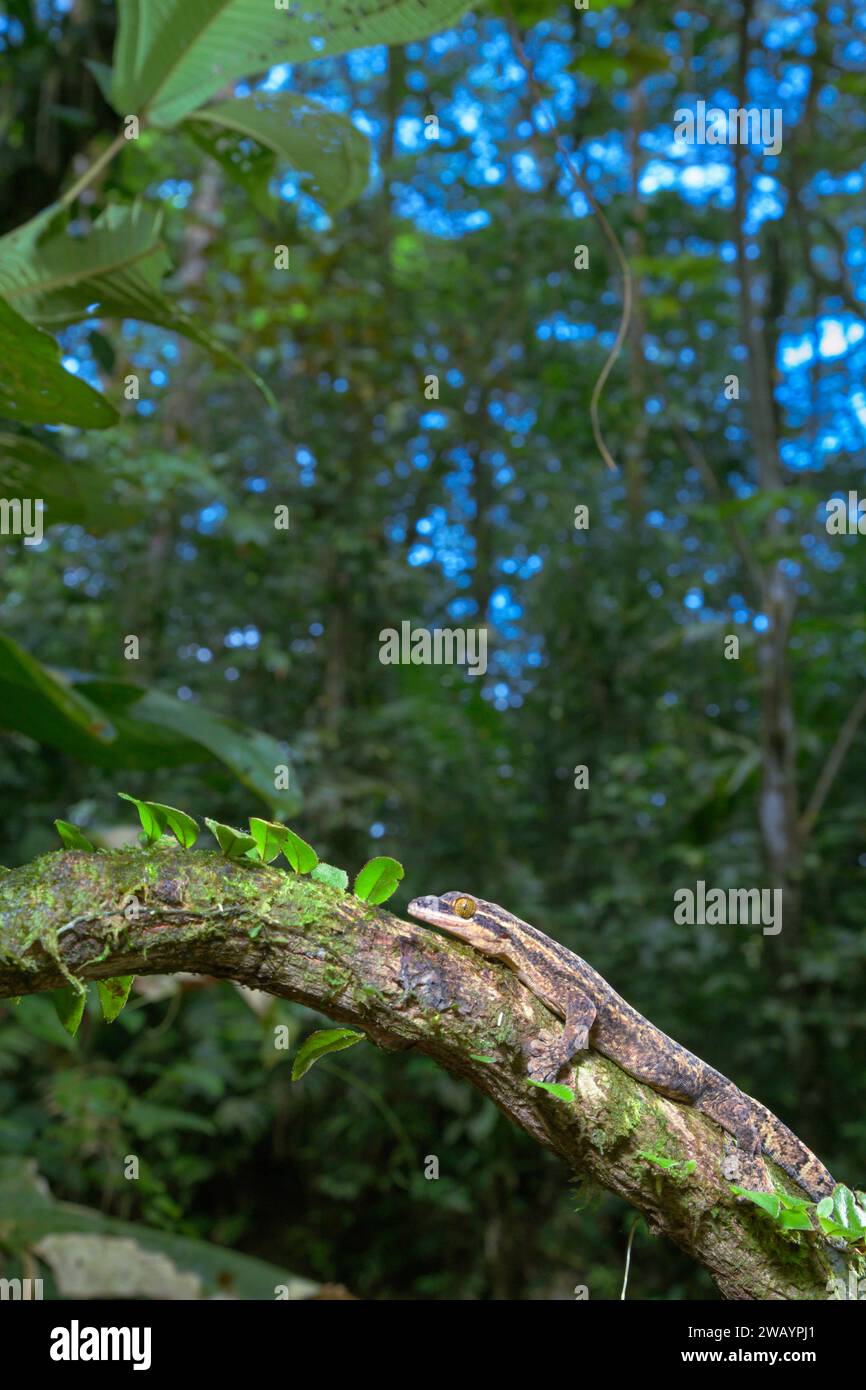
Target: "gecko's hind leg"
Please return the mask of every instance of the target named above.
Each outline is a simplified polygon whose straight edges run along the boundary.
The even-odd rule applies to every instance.
[[[578,1053],[587,1049],[589,1045],[589,1034],[597,1014],[596,1006],[588,996],[572,988],[566,996],[566,1014],[565,1025],[562,1031],[545,1030],[538,1038],[531,1041],[527,1046],[528,1073],[531,1079],[550,1083],[555,1081],[561,1071]]]
[[[736,1155],[729,1154],[724,1167],[736,1166],[736,1175],[725,1172],[725,1176],[736,1176],[737,1184],[748,1190],[773,1192],[774,1188],[762,1156],[762,1140],[750,1099],[731,1082],[722,1078],[709,1082],[694,1101],[695,1107],[712,1119],[736,1139]]]

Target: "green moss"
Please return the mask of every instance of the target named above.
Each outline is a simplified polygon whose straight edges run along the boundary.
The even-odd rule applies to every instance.
[[[58,937],[77,919],[100,918],[114,946],[131,924],[119,916],[120,902],[128,894],[153,907],[160,899],[159,884],[172,884],[172,906],[185,906],[205,919],[192,929],[196,935],[218,935],[230,929],[226,917],[206,921],[208,910],[238,905],[263,916],[282,915],[302,928],[333,916],[333,904],[344,896],[339,890],[287,871],[249,864],[249,868],[231,863],[217,851],[186,851],[167,842],[156,847],[93,851],[55,851],[0,877],[0,962],[29,974],[44,968],[46,955],[77,992],[84,987],[70,972],[58,948]],[[334,992],[346,988],[347,974],[338,972],[333,978]]]
[[[350,976],[347,972],[329,964],[324,970],[322,978],[331,996],[336,997],[347,990],[351,982]]]
[[[618,1069],[611,1067],[606,1069],[603,1082],[605,1093],[605,1128],[593,1131],[592,1138],[594,1146],[602,1153],[615,1146],[630,1135],[642,1123],[647,1107],[642,1097],[634,1093],[634,1082]]]
[[[387,1005],[389,1001],[387,995],[381,990],[374,986],[364,983],[360,987],[358,991],[360,995],[375,999],[384,1004]]]

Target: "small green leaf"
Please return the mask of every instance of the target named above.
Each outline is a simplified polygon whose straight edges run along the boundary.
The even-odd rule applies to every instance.
[[[560,1083],[550,1083],[529,1079],[528,1084],[543,1089],[556,1098],[568,1102],[573,1103],[575,1099],[573,1091],[570,1087]]]
[[[495,1063],[496,1059],[495,1057],[482,1054],[470,1054],[470,1058],[478,1062],[490,1064]]]
[[[645,1151],[637,1151],[637,1156],[644,1158],[645,1160],[666,1171],[678,1168],[681,1161],[672,1159]]]
[[[860,1239],[866,1232],[866,1213],[858,1207],[854,1193],[844,1185],[838,1184],[835,1188],[833,1194],[833,1206],[836,1219],[841,1226],[850,1233],[849,1238]]]
[[[79,991],[71,987],[50,991],[50,996],[58,1017],[64,1028],[74,1038],[82,1019],[86,1000],[86,994],[84,990]]]
[[[793,1230],[805,1230],[809,1231],[813,1230],[810,1220],[804,1211],[787,1209],[782,1211],[778,1219],[778,1223],[782,1229]]]
[[[748,1199],[768,1213],[775,1219],[779,1217],[781,1210],[781,1201],[776,1194],[743,1189],[735,1185],[731,1185],[731,1190],[735,1195]]]
[[[828,1219],[823,1217],[818,1217],[819,1223],[824,1234],[833,1237],[849,1241],[851,1241],[851,1235],[844,1226],[832,1219]]]
[[[128,793],[118,792],[119,797],[135,805],[139,815],[146,844],[150,846],[156,844],[161,837],[167,823],[161,813],[155,810],[152,804],[138,799]]]
[[[795,1197],[785,1193],[779,1193],[779,1198],[782,1205],[783,1209],[793,1211],[805,1211],[809,1209],[812,1204],[808,1199]]]
[[[288,834],[286,827],[280,824],[254,817],[249,819],[250,829],[258,851],[259,858],[265,863],[269,863],[276,859],[284,847]]]
[[[229,858],[236,861],[244,858],[251,849],[256,850],[256,843],[252,835],[216,821],[205,816],[205,824],[215,837],[223,853]]]
[[[288,827],[284,827],[286,834],[286,839],[283,849],[283,853],[295,872],[302,874],[310,873],[317,865],[319,861],[315,850]]]
[[[399,882],[404,876],[403,866],[393,858],[386,856],[380,856],[372,859],[366,863],[357,875],[354,886],[355,896],[374,905],[384,902],[395,892]]]
[[[842,1184],[837,1184],[831,1197],[823,1199],[816,1209],[820,1226],[825,1234],[843,1239],[852,1244],[860,1243],[866,1236],[866,1209],[855,1200],[858,1195]]]
[[[348,885],[348,875],[345,870],[323,862],[319,862],[310,874],[312,878],[329,886],[345,891]]]
[[[186,813],[168,805],[152,802],[145,802],[144,805],[158,818],[162,820],[162,829],[169,828],[183,848],[192,848],[196,842],[199,832],[198,823]]]
[[[127,1002],[134,975],[122,976],[97,981],[97,989],[102,1008],[103,1018],[109,1023],[115,1020]]]
[[[65,849],[70,850],[79,850],[94,851],[94,846],[77,826],[73,824],[60,819],[55,819],[54,824],[57,829]]]
[[[341,1051],[367,1038],[364,1033],[344,1028],[317,1031],[307,1037],[297,1053],[293,1063],[291,1077],[292,1081],[298,1081],[317,1060],[331,1052]]]
[[[646,1160],[667,1171],[676,1171],[679,1175],[686,1176],[694,1172],[697,1166],[696,1160],[688,1160],[688,1161],[672,1159],[645,1151],[638,1151],[638,1155]]]

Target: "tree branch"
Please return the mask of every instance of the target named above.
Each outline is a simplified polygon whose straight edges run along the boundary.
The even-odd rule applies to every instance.
[[[843,1258],[818,1236],[792,1244],[757,1207],[736,1201],[719,1169],[725,1144],[722,1132],[705,1116],[653,1093],[596,1052],[585,1054],[563,1080],[573,1087],[576,1103],[567,1103],[528,1083],[523,1049],[553,1018],[513,973],[468,949],[321,883],[264,866],[233,864],[218,853],[157,849],[54,853],[0,876],[0,998],[53,989],[75,980],[189,971],[227,978],[300,1002],[359,1028],[383,1049],[417,1048],[488,1096],[508,1118],[585,1177],[609,1189],[643,1212],[652,1231],[664,1233],[710,1271],[725,1297],[774,1300],[840,1297],[827,1281],[847,1275]],[[695,1160],[696,1170],[681,1177],[640,1157],[640,1150],[672,1160]],[[123,914],[132,894],[139,907],[133,921]]]
[[[854,705],[840,728],[836,739],[818,778],[799,823],[801,842],[805,843],[821,810],[834,781],[843,763],[860,725],[866,713],[866,688],[860,694]]]

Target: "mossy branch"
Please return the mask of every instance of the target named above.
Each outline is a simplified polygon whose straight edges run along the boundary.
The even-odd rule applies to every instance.
[[[0,998],[50,990],[77,980],[186,971],[227,978],[309,1006],[365,1032],[380,1047],[396,1050],[415,1047],[489,1096],[503,1113],[580,1175],[616,1193],[643,1213],[652,1231],[665,1234],[709,1270],[725,1297],[748,1299],[823,1299],[839,1297],[848,1272],[844,1255],[818,1236],[786,1237],[757,1207],[736,1200],[720,1170],[726,1142],[722,1131],[703,1115],[654,1094],[597,1053],[586,1054],[562,1080],[573,1088],[575,1104],[557,1099],[527,1082],[524,1048],[541,1030],[557,1022],[512,973],[463,946],[318,881],[262,865],[233,863],[217,853],[159,847],[146,850],[59,851],[0,876]],[[640,1152],[684,1164],[662,1170]]]

